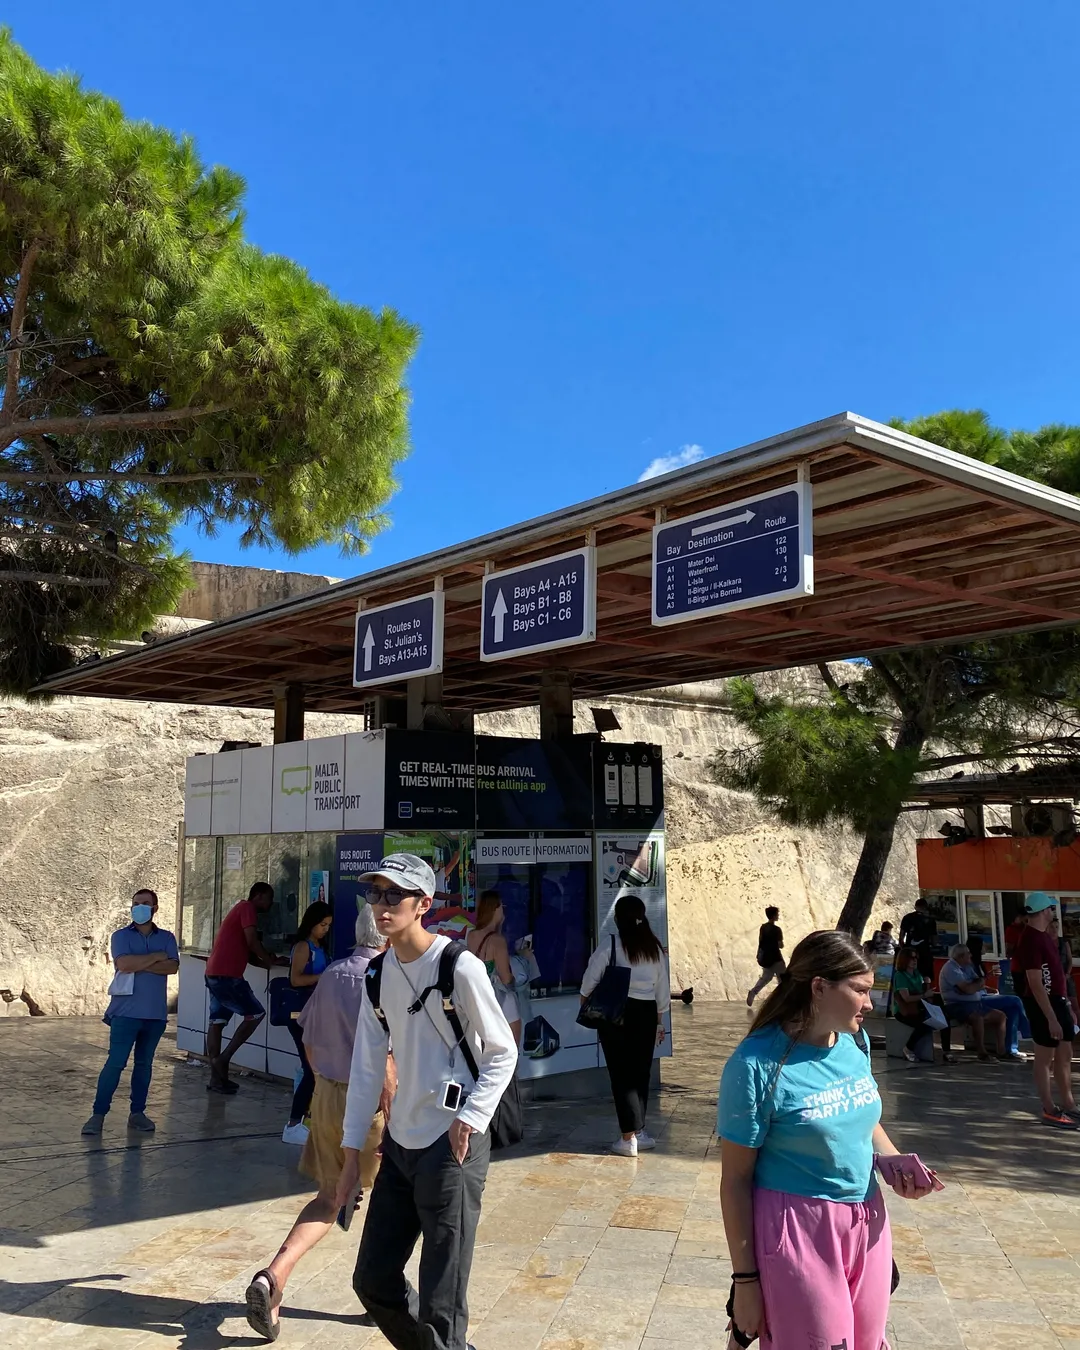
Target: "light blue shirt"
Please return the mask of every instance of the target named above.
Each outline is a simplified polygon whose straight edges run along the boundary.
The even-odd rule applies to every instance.
[[[842,1203],[863,1202],[875,1193],[872,1134],[882,1115],[880,1098],[867,1055],[850,1034],[841,1034],[833,1047],[823,1048],[795,1042],[778,1026],[767,1027],[743,1040],[725,1066],[720,1086],[717,1132],[724,1140],[759,1150],[753,1180],[755,1187]]]
[[[951,958],[942,968],[939,978],[939,984],[942,995],[946,1002],[971,1003],[979,1003],[983,996],[981,992],[965,993],[955,987],[960,983],[975,982],[978,978],[972,965],[962,966]]]
[[[116,1017],[124,1017],[166,1021],[168,1016],[167,1001],[168,976],[140,970],[134,974],[134,992],[130,995],[113,995],[103,1018],[107,1022]],[[133,923],[113,933],[111,941],[111,952],[114,963],[119,956],[142,955],[158,952],[172,960],[178,960],[177,944],[173,933],[155,927],[145,937]]]

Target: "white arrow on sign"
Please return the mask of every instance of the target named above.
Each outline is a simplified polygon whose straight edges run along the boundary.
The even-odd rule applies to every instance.
[[[508,608],[506,604],[502,589],[500,588],[497,593],[496,599],[493,608],[494,627],[493,644],[501,644],[504,639],[504,623]]]
[[[364,668],[365,672],[370,671],[372,666],[372,654],[375,644],[371,625],[368,624],[362,645],[364,653]]]
[[[698,535],[714,531],[720,528],[738,524],[747,524],[755,518],[756,514],[748,509],[741,513],[728,518],[710,522],[706,524],[692,527],[691,534]]]

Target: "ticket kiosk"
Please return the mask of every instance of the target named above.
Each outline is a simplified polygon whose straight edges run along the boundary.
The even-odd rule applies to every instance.
[[[275,892],[274,906],[262,917],[262,942],[272,953],[286,954],[306,906],[323,898],[333,907],[332,955],[344,956],[351,947],[356,914],[367,897],[361,878],[386,852],[410,851],[427,859],[436,873],[436,900],[427,923],[439,932],[462,936],[472,927],[478,898],[486,890],[498,890],[506,913],[506,936],[512,953],[531,936],[533,978],[519,991],[524,1027],[519,1077],[547,1081],[556,1095],[590,1086],[604,1064],[595,1033],[577,1025],[580,981],[594,946],[613,929],[614,902],[628,890],[642,896],[659,939],[667,944],[664,856],[662,756],[659,747],[580,737],[559,741],[389,729],[191,757],[187,764],[179,927],[181,942],[178,1048],[202,1054],[207,1021],[204,964],[223,916],[259,881],[269,881]],[[272,1027],[267,1019],[234,1059],[238,1065],[291,1078],[298,1065],[286,1028]],[[249,967],[246,978],[268,1008],[268,981],[286,973]],[[658,1054],[670,1054],[670,1036]]]

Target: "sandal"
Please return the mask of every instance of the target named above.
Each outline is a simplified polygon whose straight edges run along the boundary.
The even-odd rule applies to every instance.
[[[280,1319],[276,1322],[272,1320],[272,1300],[278,1292],[277,1282],[271,1272],[266,1268],[256,1273],[246,1290],[246,1320],[252,1329],[269,1341],[276,1341],[280,1333]]]

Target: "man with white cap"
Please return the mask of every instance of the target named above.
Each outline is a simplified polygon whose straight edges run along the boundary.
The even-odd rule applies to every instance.
[[[390,948],[369,967],[355,1038],[343,1129],[344,1165],[338,1187],[337,1203],[346,1204],[359,1175],[359,1155],[378,1104],[391,1039],[398,1076],[397,1092],[382,1148],[382,1164],[371,1193],[353,1281],[356,1294],[396,1350],[467,1350],[467,1287],[490,1154],[489,1123],[517,1065],[517,1047],[481,960],[462,949],[449,972],[448,938],[428,933],[421,924],[437,887],[433,869],[417,855],[398,853],[385,857],[374,871],[364,876],[379,932]],[[405,1279],[404,1270],[419,1237],[422,1243],[418,1292]],[[447,1005],[464,1032],[460,1042],[447,1014]],[[467,1045],[478,1071],[474,1079],[463,1051]],[[446,999],[439,993],[440,978],[451,992]]]
[[[1035,1047],[1034,1071],[1036,1088],[1041,1101],[1044,1123],[1058,1128],[1073,1129],[1080,1127],[1080,1116],[1072,1090],[1071,1073],[1074,1022],[1067,996],[1066,979],[1056,944],[1048,932],[1056,911],[1055,900],[1043,891],[1028,894],[1025,910],[1028,917],[1013,958],[1014,967],[1026,974],[1026,992],[1023,1000]],[[1055,1085],[1059,1101],[1055,1103],[1053,1089]]]

